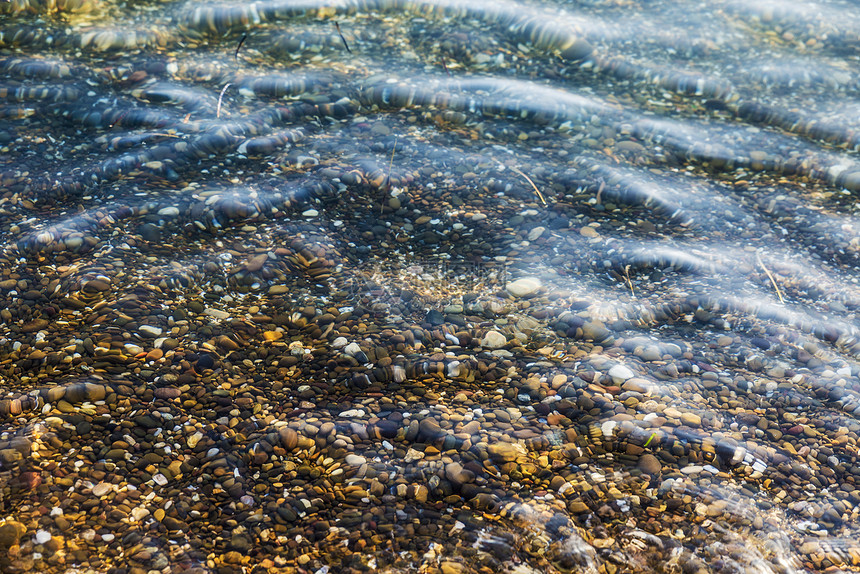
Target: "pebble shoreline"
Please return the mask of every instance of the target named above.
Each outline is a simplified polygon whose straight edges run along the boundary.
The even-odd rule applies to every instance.
[[[171,12],[88,0],[0,3],[0,389],[0,572],[65,574],[418,572],[423,573],[860,572],[860,356],[857,228],[852,195],[860,188],[853,121],[828,108],[834,93],[848,100],[853,88],[841,50],[859,37],[849,18],[737,5],[703,17],[701,35],[664,30],[651,12],[630,30],[622,7],[602,2],[575,16],[548,2],[527,12],[518,4],[371,0],[171,6]],[[789,63],[801,56],[814,62],[815,73]]]

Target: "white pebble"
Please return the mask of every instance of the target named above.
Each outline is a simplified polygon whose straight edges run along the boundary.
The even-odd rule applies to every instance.
[[[224,311],[217,309],[212,308],[208,308],[204,310],[203,314],[217,319],[223,320],[229,318],[230,314]]]
[[[147,325],[141,325],[138,330],[143,334],[153,337],[159,337],[163,331],[161,328],[153,326]]]
[[[615,421],[606,421],[601,425],[601,429],[604,437],[609,438],[613,436],[613,431],[617,424]]]
[[[343,352],[351,356],[353,356],[362,351],[358,344],[353,342],[349,344],[344,347]]]
[[[38,544],[45,544],[50,541],[52,537],[51,533],[44,530],[38,530],[35,536],[35,542]]]
[[[493,349],[497,349],[504,346],[507,342],[506,337],[501,333],[497,331],[489,331],[480,342],[481,346]]]
[[[360,455],[350,454],[345,457],[345,461],[347,465],[354,466],[360,466],[366,463],[366,459]]]
[[[634,372],[626,366],[618,364],[614,366],[609,370],[608,374],[616,383],[625,381],[635,376]]]
[[[93,496],[100,498],[105,495],[113,489],[113,484],[103,482],[96,485],[92,488],[92,492]]]
[[[338,337],[333,341],[331,346],[336,349],[342,348],[348,344],[348,340],[344,337],[340,336],[342,337]]]
[[[525,277],[510,283],[506,286],[507,291],[512,295],[516,297],[523,297],[537,292],[542,286],[541,281],[536,277]]]
[[[131,510],[131,514],[132,518],[136,521],[140,521],[144,518],[150,514],[150,512],[148,509],[141,507],[136,507]]]

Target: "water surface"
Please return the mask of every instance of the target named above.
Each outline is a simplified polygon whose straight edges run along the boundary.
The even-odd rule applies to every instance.
[[[7,572],[512,572],[781,572],[856,571],[860,565],[858,261],[858,51],[860,19],[852,2],[490,2],[387,0],[121,3],[108,0],[12,0],[0,6],[0,564]]]

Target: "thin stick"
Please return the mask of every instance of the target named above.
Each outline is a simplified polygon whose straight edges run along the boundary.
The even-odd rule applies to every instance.
[[[336,29],[348,53],[352,54],[351,50],[348,45],[346,40],[341,31],[339,25],[337,21],[334,22]]]
[[[629,274],[630,265],[626,265],[624,268],[625,277],[628,285],[630,289],[631,293],[632,296],[635,297],[635,293],[634,290]]]
[[[387,185],[390,186],[390,180],[393,163],[397,142],[397,137],[395,136],[394,144],[393,145],[392,152],[389,165],[388,174],[386,178]]]
[[[389,166],[388,173],[385,179],[385,183],[386,191],[390,188],[390,180],[393,163],[397,142],[397,137],[395,136],[394,144],[392,150],[392,154],[390,160]],[[384,202],[381,206],[381,214],[384,208]]]
[[[446,64],[446,60],[445,59],[444,54],[440,54],[441,62],[441,64],[446,74],[447,74],[450,78],[451,74]]]
[[[764,271],[770,280],[782,304],[786,304],[782,294],[780,289],[774,277],[764,264],[761,258],[759,253],[756,253],[756,257],[757,261]]]
[[[238,61],[238,56],[240,49],[247,38],[247,34],[243,34],[243,35],[235,51],[234,55],[234,59]]]
[[[605,186],[605,182],[601,178],[600,180],[600,184],[598,190],[596,194],[596,204],[600,205],[601,201],[601,195],[603,191]]]
[[[517,168],[512,166],[509,168],[524,178],[530,183],[534,190],[537,195],[545,207],[548,205],[546,201],[541,193],[535,184],[527,175]]]
[[[225,92],[231,85],[231,83],[227,83],[222,89],[219,95],[219,97],[216,110],[216,118],[220,118],[220,112],[222,103],[222,99]]]

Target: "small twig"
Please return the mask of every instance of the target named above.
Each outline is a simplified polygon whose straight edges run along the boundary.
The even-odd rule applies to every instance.
[[[756,253],[756,258],[758,263],[764,271],[770,280],[776,292],[781,303],[785,304],[785,301],[781,291],[774,277],[764,264],[761,258],[759,253]]]
[[[446,64],[446,60],[445,59],[444,54],[440,54],[441,64],[446,74],[447,74],[450,78],[451,74]]]
[[[632,296],[635,297],[634,287],[633,286],[629,274],[630,265],[626,265],[624,268],[624,272],[627,283],[630,289],[631,293]]]
[[[524,173],[516,167],[511,166],[510,169],[524,178],[530,183],[534,190],[537,195],[545,207],[548,205],[546,201],[541,193],[533,181]]]
[[[395,136],[394,142],[387,175],[384,181],[384,186],[387,192],[390,188],[391,174],[392,170],[394,157],[397,143],[397,137]],[[384,208],[384,202],[381,206],[381,214]]]
[[[109,126],[109,128],[112,128],[120,123],[123,118],[127,115],[128,115],[128,110],[124,110]]]
[[[342,41],[344,46],[348,53],[352,54],[351,49],[350,49],[346,40],[340,29],[339,24],[336,20],[334,23],[337,31]]]
[[[227,83],[222,89],[219,95],[216,111],[216,118],[220,118],[220,112],[222,103],[222,99],[224,94],[226,91],[231,85],[231,83]]]
[[[605,181],[602,179],[600,179],[600,183],[596,196],[596,204],[600,205],[601,201],[601,196],[603,191],[605,187]]]
[[[238,56],[240,49],[247,38],[247,34],[243,34],[243,35],[239,43],[236,48],[234,55],[234,59],[238,62]]]

